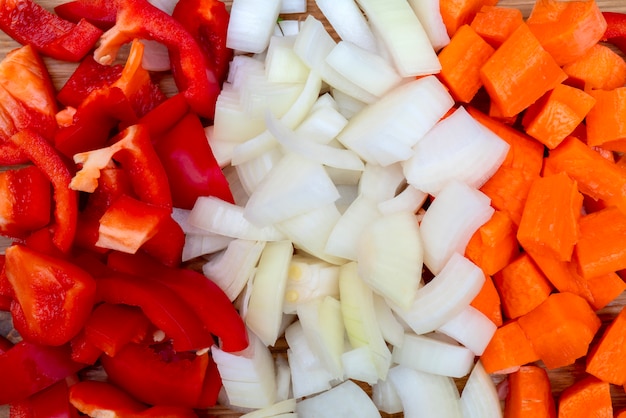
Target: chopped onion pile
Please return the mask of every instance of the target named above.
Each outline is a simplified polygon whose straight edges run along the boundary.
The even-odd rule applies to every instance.
[[[376,0],[316,0],[338,36],[337,42],[318,19],[310,16],[294,26],[276,27],[277,16],[304,2],[233,0],[228,45],[237,51],[218,102],[213,126],[205,132],[233,187],[236,204],[202,196],[190,211],[176,211],[176,217],[187,233],[186,258],[205,257],[203,272],[226,292],[240,309],[250,331],[251,347],[241,353],[224,353],[214,346],[213,354],[224,381],[224,403],[248,411],[247,417],[292,416],[308,417],[379,416],[379,410],[411,417],[502,416],[494,385],[478,360],[497,327],[470,303],[486,281],[483,271],[463,255],[470,236],[494,214],[488,197],[477,189],[498,169],[508,151],[507,143],[475,121],[462,106],[454,110],[454,100],[435,75],[441,68],[436,54],[448,41],[436,1]],[[288,345],[287,357],[272,358],[269,350],[283,334]],[[453,379],[470,376],[461,394]],[[371,398],[353,381],[372,386]],[[425,267],[435,276],[429,280],[422,276]]]

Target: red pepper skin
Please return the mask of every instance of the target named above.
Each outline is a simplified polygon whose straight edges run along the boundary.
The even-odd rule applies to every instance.
[[[187,303],[168,287],[160,283],[142,278],[129,275],[116,274],[111,276],[97,278],[97,300],[115,304],[123,304],[140,307],[153,324],[164,332],[168,338],[172,339],[174,347],[177,351],[195,350],[211,346],[213,342],[211,336],[205,329],[201,321],[193,310]]]
[[[147,127],[149,131],[151,138],[155,138],[156,136],[165,132],[174,127],[176,123],[188,113],[189,107],[185,98],[180,92],[169,98],[151,111],[144,115],[139,121],[139,123]]]
[[[25,341],[21,341],[14,345],[11,349],[0,355],[0,404],[9,404],[26,398],[81,370],[85,365],[72,360],[69,346],[65,345],[55,347],[30,343]]]
[[[45,138],[35,132],[28,130],[23,130],[12,136],[9,140],[38,167],[49,179],[53,187],[54,209],[53,242],[60,250],[66,253],[70,250],[75,236],[78,213],[78,196],[76,191],[70,189],[69,186],[72,176],[69,169],[59,154]]]
[[[216,101],[221,89],[218,81],[206,65],[203,52],[191,34],[175,19],[152,5],[146,0],[119,0],[119,7],[115,26],[105,33],[102,37],[100,45],[96,50],[94,55],[97,61],[104,64],[111,63],[122,45],[136,38],[155,40],[165,45],[169,51],[173,76],[178,89],[186,98],[191,108],[201,116],[212,119],[214,115]]]
[[[174,9],[172,16],[182,24],[194,37],[204,52],[207,63],[207,67],[212,68],[216,78],[222,84],[227,76],[230,62],[233,56],[233,51],[225,46],[230,15],[224,2],[217,0],[179,0]]]
[[[607,11],[602,13],[606,21],[607,25],[602,41],[608,42],[614,45],[620,49],[622,53],[626,53],[626,14],[618,12],[609,12]]]
[[[13,289],[15,297],[11,307],[14,326],[24,339],[36,343],[57,346],[65,344],[81,330],[91,312],[95,299],[96,283],[90,275],[70,262],[40,253],[21,245],[13,245],[5,250],[5,270],[7,278]]]
[[[141,342],[146,336],[151,325],[150,321],[139,308],[123,305],[118,305],[103,303],[95,308],[86,323],[84,330],[87,341],[89,341],[108,355],[115,356],[120,349],[126,344],[132,341],[137,342]]]
[[[150,405],[171,406],[194,408],[198,406],[210,357],[208,353],[197,355],[193,353],[180,354],[172,351],[168,345],[161,345],[153,347],[147,345],[130,343],[113,357],[102,355],[101,362],[111,382],[122,388],[135,398]]]
[[[83,18],[95,26],[103,30],[107,30],[114,25],[117,11],[116,1],[108,0],[77,0],[67,2],[59,5],[54,8],[55,13],[62,18],[77,23]]]
[[[185,234],[180,225],[170,216],[163,220],[156,234],[141,247],[140,251],[145,253],[157,260],[162,264],[169,267],[177,267],[181,265],[183,248],[185,244]]]
[[[107,258],[107,265],[113,270],[139,277],[143,277],[153,283],[159,283],[169,288],[185,301],[186,305],[191,307],[202,320],[207,330],[220,339],[222,351],[235,352],[245,349],[248,345],[248,336],[244,322],[226,295],[215,283],[208,279],[201,273],[185,268],[168,268],[141,254],[134,255],[116,252],[111,252]]]
[[[70,342],[69,344],[71,348],[71,359],[76,362],[81,363],[84,365],[94,365],[104,352],[89,341],[83,329]]]
[[[15,40],[23,45],[30,44],[42,54],[64,61],[78,62],[91,50],[102,34],[101,30],[84,20],[77,24],[63,19],[45,9],[31,0],[9,0],[2,2],[0,9],[0,28]]]
[[[173,203],[176,208],[191,209],[199,196],[214,196],[234,204],[233,196],[228,182],[214,156],[206,136],[202,123],[197,115],[193,113],[188,113],[171,129],[155,140],[155,150],[159,156],[167,173],[171,189]]]
[[[69,389],[66,380],[62,380],[24,400],[16,402],[10,405],[10,416],[17,418],[41,418],[45,417],[66,418],[78,418],[78,411],[69,403]]]
[[[110,85],[120,78],[123,68],[122,64],[110,65],[101,65],[94,60],[92,55],[87,55],[79,64],[57,94],[57,99],[62,105],[78,108],[81,104],[89,95],[93,91]]]
[[[8,170],[0,172],[0,234],[16,238],[23,238],[30,232],[44,227],[50,222],[51,200],[51,187],[50,182],[35,165],[22,168]]]

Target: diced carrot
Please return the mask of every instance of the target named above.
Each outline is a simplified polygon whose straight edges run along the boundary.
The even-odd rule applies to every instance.
[[[517,319],[519,324],[533,348],[548,369],[553,369],[573,364],[578,359],[587,354],[589,346],[600,326],[601,322],[586,300],[574,294],[566,292],[552,293],[541,305]]]
[[[626,87],[620,87],[610,90],[591,90],[589,93],[596,99],[596,103],[588,114],[586,119],[587,131],[587,144],[590,146],[601,146],[605,149],[622,152],[626,151]]]
[[[495,6],[483,6],[475,16],[470,25],[485,41],[495,48],[499,47],[514,31],[520,25],[524,22],[522,13],[519,9],[507,7]]]
[[[485,275],[486,279],[479,293],[475,296],[470,305],[477,309],[486,316],[497,326],[501,326],[503,321],[502,318],[502,314],[500,297],[496,289],[491,276]]]
[[[595,104],[595,100],[592,96],[577,88],[566,85],[560,84],[527,109],[522,120],[526,133],[533,137],[551,149],[555,147],[574,131],[577,126],[581,124],[587,114]]]
[[[465,24],[458,28],[448,45],[443,48],[439,54],[439,59],[442,68],[438,76],[441,80],[449,89],[455,100],[466,103],[470,102],[478,91],[482,86],[479,71],[483,64],[493,54],[494,49],[473,30],[469,25]]]
[[[545,301],[553,289],[550,283],[542,272],[535,264],[528,254],[524,253],[500,271],[494,275],[493,280],[501,299],[502,307],[503,311],[507,318],[513,319],[521,316],[531,311]]]
[[[534,181],[528,194],[517,233],[517,237],[520,244],[524,249],[530,252],[548,255],[560,261],[570,261],[578,236],[578,221],[581,212],[583,197],[578,191],[576,182],[564,173],[560,173],[539,178]]]
[[[489,373],[509,373],[517,369],[522,366],[539,360],[538,354],[536,353],[526,335],[516,320],[512,320],[505,323],[497,329],[481,357],[481,361],[485,369]]]
[[[497,4],[497,0],[440,0],[439,5],[441,16],[449,36],[452,37],[461,25],[472,23],[471,22],[476,14],[483,6],[488,5],[493,6]]]
[[[517,371],[508,376],[508,384],[509,390],[505,401],[504,418],[556,418],[556,411],[554,399],[552,395],[551,384],[546,370],[538,366],[532,365],[528,365],[522,367]]]
[[[509,216],[509,215],[502,211],[496,210],[490,219],[475,232],[468,243],[465,249],[465,256],[483,269],[487,275],[493,275],[512,261],[519,253],[519,248],[516,237],[516,232],[517,228]]]
[[[550,151],[550,155],[545,160],[546,166],[553,172],[565,172],[576,181],[581,192],[597,200],[603,200],[609,205],[617,206],[626,214],[626,207],[626,172],[615,164],[609,161],[581,141],[573,137],[569,137],[553,150]]]
[[[588,278],[610,273],[626,268],[626,215],[616,207],[613,206],[581,217],[579,221],[580,235],[575,251],[578,266],[583,277]]]
[[[588,287],[592,295],[592,301],[590,301],[592,308],[596,311],[605,307],[614,300],[626,290],[626,284],[616,272],[612,272],[610,273],[593,277],[587,278]]]
[[[562,67],[564,71],[568,76],[567,84],[586,90],[596,89],[609,90],[626,85],[626,62],[621,56],[605,45],[597,43],[583,55],[575,61]]]
[[[559,65],[564,65],[574,61],[582,56],[594,45],[600,41],[607,27],[606,22],[596,2],[589,1],[537,0],[526,22],[530,29],[542,45],[554,58]]]
[[[542,46],[526,24],[521,24],[504,42],[481,68],[481,77],[485,88],[504,116],[513,116],[519,113],[537,100],[545,93],[564,81],[568,77],[551,56]]]
[[[586,376],[565,389],[561,394],[558,401],[558,418],[586,418],[590,417],[599,418],[613,418],[613,410],[609,382],[604,382],[593,376]]]
[[[601,337],[591,348],[586,360],[586,372],[594,376],[603,381],[622,386],[626,384],[626,356],[626,310],[622,309],[618,315],[613,319],[604,331]]]

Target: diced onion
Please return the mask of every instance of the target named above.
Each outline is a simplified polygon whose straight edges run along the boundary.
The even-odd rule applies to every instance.
[[[296,410],[296,401],[294,398],[290,398],[267,407],[250,412],[243,415],[239,418],[268,418],[280,416],[284,414],[291,413]]]
[[[439,51],[450,42],[450,38],[447,32],[440,10],[440,0],[409,0],[409,4],[415,13],[427,34],[432,46],[435,51]]]
[[[321,260],[315,257],[301,254],[296,254],[292,257],[288,272],[288,278],[284,295],[283,312],[288,314],[295,313],[299,304],[308,302],[314,299],[320,299],[326,296],[339,298],[339,267]]]
[[[398,414],[402,412],[403,408],[401,400],[398,396],[396,391],[389,379],[385,380],[378,380],[372,387],[372,399],[379,410],[388,414]]]
[[[354,0],[315,0],[315,3],[341,39],[347,41],[351,42],[366,50],[374,52],[377,50],[377,43],[368,22]]]
[[[299,418],[351,418],[355,417],[364,418],[376,418],[381,416],[370,397],[355,383],[350,380],[348,380],[319,395],[299,401],[296,408],[297,412]]]
[[[376,317],[384,339],[390,344],[395,347],[401,347],[404,341],[405,329],[396,316],[394,315],[392,310],[383,297],[375,294],[374,297],[374,306]]]
[[[438,328],[438,331],[443,333],[451,337],[471,350],[476,356],[481,356],[496,330],[496,325],[486,316],[482,312],[470,305],[460,313]]]
[[[361,347],[353,348],[343,352],[341,356],[344,372],[344,379],[355,379],[359,381],[368,383],[372,385],[379,381],[378,373],[372,359],[371,353],[368,347],[362,345]]]
[[[241,52],[260,53],[264,51],[268,44],[278,17],[281,5],[281,0],[234,0],[231,6],[230,17],[227,34],[227,47]]]
[[[294,36],[273,36],[270,41],[265,60],[265,70],[267,75],[268,81],[284,83],[293,82],[304,83],[308,77],[309,69],[295,53],[293,49],[295,38]]]
[[[475,365],[462,391],[460,401],[464,418],[501,418],[503,414],[497,391],[491,376],[486,372],[481,362],[479,360]]]
[[[283,14],[299,13],[303,13],[307,11],[307,4],[306,0],[281,0],[280,13]]]

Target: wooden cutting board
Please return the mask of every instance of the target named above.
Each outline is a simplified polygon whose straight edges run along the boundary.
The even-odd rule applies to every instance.
[[[549,372],[553,387],[553,393],[557,396],[564,389],[584,374],[584,362],[578,362],[574,365]],[[44,59],[49,69],[56,87],[60,88],[75,68],[75,64],[64,63],[48,58]],[[604,327],[619,311],[626,303],[626,293],[598,313],[603,321]],[[524,16],[528,15],[534,3],[534,0],[501,0],[499,5],[521,9]],[[626,12],[626,0],[596,0],[602,10],[611,11]],[[20,46],[0,31],[0,60],[9,51]],[[612,393],[615,408],[626,408],[626,395],[622,387],[612,387]],[[215,408],[210,411],[210,415],[228,418],[233,418],[241,415],[223,408]],[[312,14],[324,21],[331,32],[332,30],[316,7],[314,0],[308,0],[308,13]],[[52,11],[53,7],[66,1],[42,0],[35,0],[46,8]],[[175,92],[175,87],[171,80],[166,79],[161,86],[168,93]],[[286,348],[283,341],[273,349],[276,354],[284,353]],[[303,19],[306,15],[284,15],[284,19]],[[225,0],[226,5],[232,4],[232,0]],[[459,381],[459,386],[463,385],[464,381]],[[0,410],[0,418],[4,415]],[[402,415],[393,415],[398,417]]]

